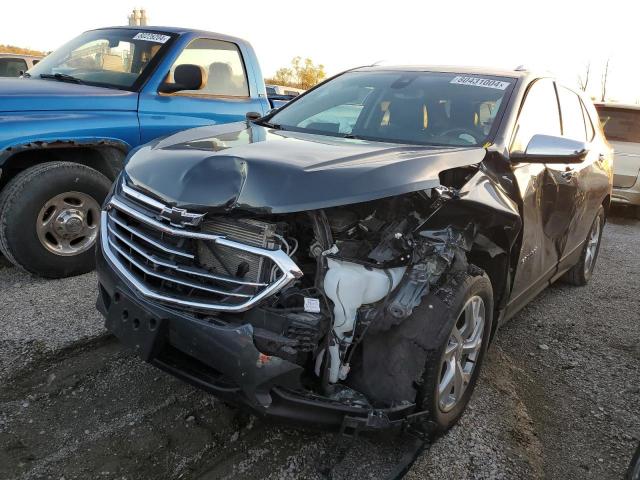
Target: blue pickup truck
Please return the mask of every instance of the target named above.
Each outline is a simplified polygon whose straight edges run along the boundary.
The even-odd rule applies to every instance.
[[[127,155],[132,149],[157,137],[198,126],[241,121],[262,116],[275,106],[268,98],[258,61],[251,45],[240,39],[209,32],[175,28],[137,27],[113,27],[85,32],[49,55],[18,79],[0,79],[0,252],[13,263],[34,274],[50,278],[70,276],[90,271],[94,265],[94,247],[98,231],[100,207]]]

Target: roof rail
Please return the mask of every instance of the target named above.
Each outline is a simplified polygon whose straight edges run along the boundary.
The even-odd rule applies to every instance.
[[[513,70],[516,71],[520,72],[524,71],[528,71],[527,67],[524,65],[519,65]]]

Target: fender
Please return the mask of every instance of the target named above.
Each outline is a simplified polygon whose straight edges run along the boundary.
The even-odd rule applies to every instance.
[[[93,146],[116,148],[126,154],[133,147],[139,145],[140,137],[137,115],[136,111],[65,111],[63,112],[0,112],[0,122],[3,126],[0,136],[0,169],[12,157],[18,153],[31,150]]]
[[[5,180],[8,170],[14,173],[42,162],[42,152],[49,151],[54,159],[75,161],[97,169],[109,178],[113,180],[123,165],[125,156],[139,143],[139,127],[136,112],[126,111],[105,112],[87,111],[78,112],[67,111],[63,112],[0,112],[0,122],[4,125],[0,137],[0,179]],[[96,154],[87,155],[79,150],[84,148],[93,148]]]

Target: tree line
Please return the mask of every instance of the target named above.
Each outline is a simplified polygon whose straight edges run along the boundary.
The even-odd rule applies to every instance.
[[[46,54],[43,52],[26,48],[19,47],[11,45],[6,45],[0,44],[0,53],[8,53],[26,55],[39,56],[43,56]]]
[[[290,67],[284,67],[277,70],[273,77],[265,79],[265,83],[292,87],[306,90],[316,85],[326,78],[326,74],[324,70],[324,65],[320,64],[315,64],[312,59],[297,56],[292,59]]]

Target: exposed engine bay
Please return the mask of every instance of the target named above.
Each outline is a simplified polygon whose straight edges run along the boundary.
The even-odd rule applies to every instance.
[[[387,331],[407,318],[426,295],[456,263],[458,268],[466,268],[466,256],[478,235],[473,224],[435,229],[429,227],[429,221],[444,203],[457,195],[455,189],[441,188],[359,204],[301,213],[244,218],[226,217],[207,221],[203,227],[207,231],[250,244],[267,248],[279,248],[286,252],[304,273],[302,277],[258,306],[240,314],[213,316],[203,316],[211,322],[251,323],[256,346],[261,352],[293,362],[304,368],[303,383],[311,392],[344,402],[380,406],[385,403],[371,397],[370,392],[360,392],[350,386],[350,372],[354,355],[368,334]],[[274,281],[278,270],[262,257],[240,256],[231,249],[199,246],[198,262],[213,272],[227,272],[254,281]]]

